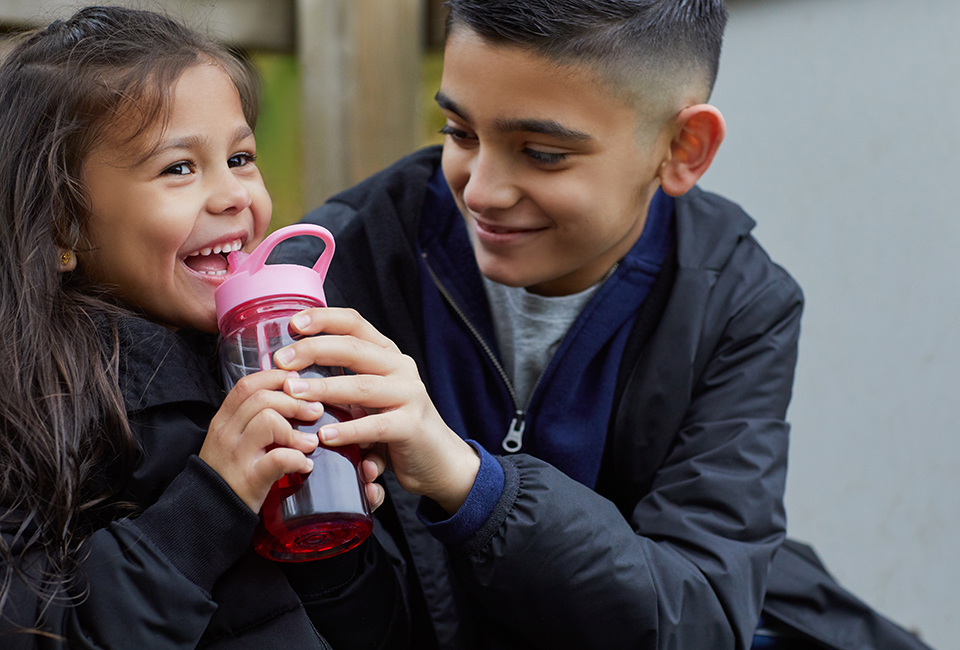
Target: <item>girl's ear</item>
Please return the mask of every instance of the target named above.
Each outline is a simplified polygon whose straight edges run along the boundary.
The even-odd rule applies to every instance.
[[[675,197],[683,194],[692,188],[709,167],[725,135],[726,127],[723,116],[716,107],[706,104],[698,104],[682,110],[675,119],[676,134],[671,142],[669,157],[661,164],[658,174],[663,189],[667,194]]]
[[[71,251],[64,249],[58,247],[59,272],[69,272],[75,270],[77,266],[77,256]]]

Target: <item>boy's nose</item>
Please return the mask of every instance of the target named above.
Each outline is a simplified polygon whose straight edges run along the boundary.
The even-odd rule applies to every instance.
[[[471,212],[480,213],[488,210],[510,208],[518,202],[520,193],[508,163],[493,153],[486,153],[480,150],[470,162],[469,169],[469,176],[463,190],[463,199],[466,206]]]
[[[252,202],[252,196],[246,185],[234,176],[228,169],[217,175],[212,184],[212,190],[208,202],[208,209],[213,214],[236,214],[250,206]]]

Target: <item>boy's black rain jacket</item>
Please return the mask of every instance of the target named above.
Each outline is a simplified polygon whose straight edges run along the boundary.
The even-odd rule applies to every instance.
[[[407,567],[419,647],[462,648],[680,648],[687,650],[749,647],[763,606],[769,620],[786,622],[828,648],[919,647],[912,637],[874,614],[835,584],[804,546],[785,541],[783,502],[788,435],[784,419],[792,388],[802,303],[801,291],[791,277],[771,261],[750,234],[754,223],[737,205],[696,188],[676,201],[676,247],[641,308],[621,363],[598,484],[593,491],[532,456],[521,453],[499,457],[507,478],[503,494],[488,522],[466,543],[445,547],[428,534],[416,514],[417,502],[386,475],[390,502],[377,512]],[[334,198],[305,218],[333,230],[339,248],[325,285],[331,306],[352,306],[417,362],[427,384],[418,231],[426,184],[439,166],[439,147],[417,153]],[[319,253],[313,242],[290,240],[276,261],[313,262]]]

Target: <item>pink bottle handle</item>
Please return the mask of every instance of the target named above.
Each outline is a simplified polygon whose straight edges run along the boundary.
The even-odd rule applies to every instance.
[[[243,263],[244,270],[252,274],[260,270],[264,265],[269,255],[273,251],[274,247],[283,241],[292,237],[304,235],[311,235],[320,238],[325,244],[324,250],[312,268],[324,281],[335,250],[334,236],[324,227],[310,224],[295,224],[278,229],[266,238]]]

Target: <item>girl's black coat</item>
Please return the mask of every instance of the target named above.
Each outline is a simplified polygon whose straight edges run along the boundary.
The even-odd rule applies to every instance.
[[[676,201],[676,248],[642,308],[621,365],[601,475],[595,492],[525,453],[502,458],[507,488],[489,521],[471,540],[446,548],[427,534],[415,515],[416,501],[386,475],[392,503],[378,512],[408,567],[413,611],[424,610],[417,620],[418,648],[438,643],[440,648],[748,648],[762,607],[768,618],[786,622],[829,648],[921,648],[911,636],[879,617],[833,582],[808,548],[786,539],[782,499],[786,467],[788,427],[784,419],[791,392],[802,306],[802,293],[790,276],[770,260],[749,233],[755,224],[737,205],[696,188]],[[425,187],[439,165],[439,147],[416,153],[332,200],[305,218],[333,230],[339,249],[326,282],[329,304],[354,307],[425,369],[417,240]],[[289,241],[276,260],[312,264],[319,252],[312,241]]]
[[[194,648],[407,648],[407,613],[392,564],[374,541],[333,559],[295,565],[289,581],[281,566],[250,552],[250,540],[258,519],[215,472],[197,457],[210,421],[224,398],[213,362],[213,338],[204,335],[180,334],[133,316],[121,321],[121,385],[132,426],[143,450],[140,463],[121,497],[144,509],[139,517],[118,519],[94,533],[85,546],[72,581],[57,587],[56,597],[48,606],[23,580],[15,581],[0,622],[0,648],[143,648],[171,650]],[[33,626],[39,614],[39,635],[21,630]],[[4,525],[2,533],[9,542],[15,532]]]

